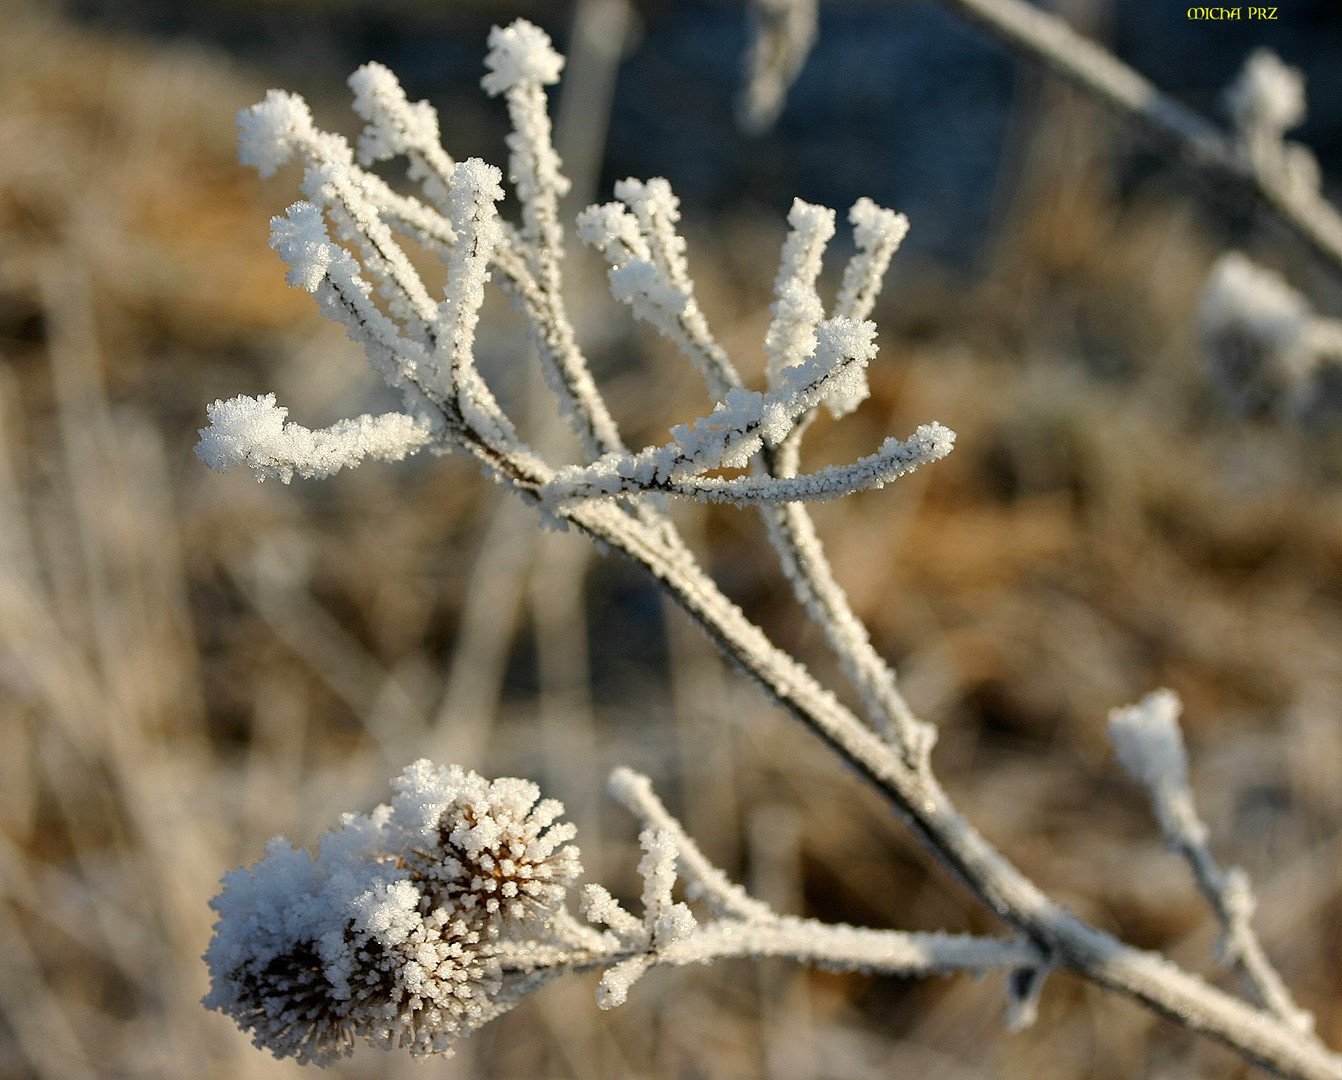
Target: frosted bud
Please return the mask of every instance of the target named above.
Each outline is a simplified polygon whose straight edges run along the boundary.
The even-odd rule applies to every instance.
[[[256,168],[261,177],[268,178],[294,157],[298,148],[316,137],[309,105],[299,96],[285,91],[271,89],[262,102],[240,111],[236,120],[239,136],[239,161],[244,165]]]
[[[535,785],[513,777],[489,781],[468,770],[419,761],[397,778],[394,801],[365,815],[346,814],[339,827],[322,838],[317,859],[280,838],[271,842],[258,864],[229,873],[212,905],[220,917],[205,957],[212,979],[204,1004],[227,1014],[274,1055],[323,1065],[349,1053],[356,1038],[407,1048],[414,1054],[450,1053],[455,1042],[511,1005],[509,973],[526,970],[527,956],[544,956],[565,890],[580,871],[570,825],[555,824],[563,808],[553,800],[539,800]]]
[[[1181,709],[1180,699],[1173,691],[1162,689],[1149,694],[1136,704],[1110,711],[1108,734],[1123,770],[1150,789],[1170,784],[1180,788],[1187,786],[1187,766],[1186,755],[1178,720]]]
[[[1271,50],[1259,48],[1252,53],[1238,77],[1227,92],[1226,101],[1235,123],[1241,130],[1262,129],[1280,134],[1300,124],[1306,116],[1306,99],[1304,77],[1299,69],[1287,65]]]
[[[550,37],[542,30],[524,19],[518,18],[506,28],[492,27],[488,40],[490,50],[485,59],[489,73],[483,77],[481,85],[491,97],[517,87],[527,85],[542,86],[558,82],[565,58],[553,49]]]

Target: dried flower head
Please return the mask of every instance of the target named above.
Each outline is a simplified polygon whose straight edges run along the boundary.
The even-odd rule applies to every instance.
[[[557,821],[564,808],[556,799],[541,799],[538,786],[526,780],[508,777],[490,781],[456,766],[438,766],[422,760],[407,768],[397,782],[390,827],[395,831],[412,879],[438,904],[452,907],[489,932],[517,929],[538,922],[545,923],[562,908],[566,892],[581,873],[578,849],[570,843],[576,832],[574,825]]]
[[[350,1052],[356,1037],[421,1054],[450,1052],[455,1041],[506,1008],[504,954],[518,956],[517,942],[546,944],[551,921],[562,912],[567,889],[581,871],[572,824],[557,822],[564,809],[555,799],[540,800],[535,784],[512,778],[489,781],[470,771],[418,761],[394,781],[396,797],[367,815],[345,815],[341,825],[323,837],[316,859],[277,837],[256,865],[229,873],[212,905],[220,917],[205,957],[213,982],[204,1004],[227,1014],[275,1055],[323,1065]]]

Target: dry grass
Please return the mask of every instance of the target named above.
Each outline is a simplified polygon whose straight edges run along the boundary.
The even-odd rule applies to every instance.
[[[19,11],[0,45],[0,377],[0,1076],[250,1077],[292,1074],[198,1004],[215,881],[278,831],[310,843],[337,811],[381,800],[387,775],[421,753],[533,776],[569,803],[600,877],[632,888],[631,828],[596,795],[607,768],[624,761],[651,772],[708,850],[776,903],[840,920],[901,927],[986,927],[985,917],[900,832],[887,811],[734,676],[630,568],[597,559],[575,539],[545,535],[461,462],[412,462],[288,488],[208,475],[188,452],[209,398],[275,388],[308,420],[359,410],[372,390],[337,328],[322,327],[265,247],[265,220],[291,196],[283,182],[264,187],[233,164],[232,113],[265,88],[210,56],[101,41]],[[1342,812],[1342,502],[1336,443],[1223,420],[1197,378],[1188,313],[1216,240],[1160,190],[1116,197],[1088,113],[1056,101],[988,270],[973,283],[906,271],[889,293],[874,398],[849,425],[817,429],[815,459],[839,458],[935,417],[961,433],[952,459],[895,488],[825,508],[819,519],[840,573],[919,710],[942,727],[938,765],[971,816],[1042,884],[1098,923],[1210,971],[1211,927],[1179,865],[1163,853],[1137,793],[1117,776],[1102,740],[1105,711],[1163,683],[1185,696],[1197,787],[1222,852],[1260,882],[1264,941],[1333,1044],[1342,1043],[1338,822]],[[808,1078],[1237,1075],[1227,1056],[1064,977],[1050,983],[1034,1030],[1006,1036],[998,980],[905,985],[760,964],[649,977],[621,1011],[597,1014],[587,977],[563,982],[480,1034],[453,1060],[426,1065],[360,1052],[341,1076]],[[816,635],[792,609],[747,516],[687,509],[681,518],[732,594],[779,639],[834,675]],[[729,243],[693,239],[706,305],[727,341],[749,356],[761,330],[773,236],[729,224]],[[596,306],[585,331],[604,359],[633,356],[612,392],[635,435],[649,437],[699,404],[692,380],[640,334],[597,334],[611,315]],[[487,348],[504,363],[524,354],[504,317]]]

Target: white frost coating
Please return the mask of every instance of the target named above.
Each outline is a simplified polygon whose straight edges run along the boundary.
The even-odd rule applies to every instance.
[[[651,262],[652,256],[637,220],[620,202],[588,206],[579,213],[576,222],[580,238],[586,243],[601,252],[614,267],[623,266],[632,258]]]
[[[492,255],[502,236],[495,204],[503,198],[500,171],[475,158],[462,162],[455,170],[449,183],[447,213],[456,235],[456,241],[447,258],[448,281],[444,299],[438,307],[438,324],[447,331],[439,337],[439,349],[446,354],[459,393],[461,380],[467,368],[473,367],[474,340]]]
[[[711,864],[675,818],[671,816],[656,795],[648,777],[626,767],[614,769],[607,782],[607,792],[647,827],[670,835],[675,843],[679,868],[686,881],[690,899],[704,899],[719,915],[756,920],[772,915],[768,906],[750,897],[742,887],[730,881],[722,871]],[[614,929],[614,924],[603,919]]]
[[[270,244],[289,268],[286,279],[291,286],[313,293],[335,264],[342,263],[351,278],[357,276],[357,268],[345,250],[331,241],[320,206],[302,200],[291,205],[284,216],[277,216],[271,219]]]
[[[444,204],[448,184],[454,168],[453,160],[442,148],[438,114],[427,101],[410,103],[395,75],[381,64],[370,63],[358,68],[348,81],[355,95],[352,107],[367,123],[357,142],[358,161],[365,166],[403,154],[408,160],[408,179],[421,183],[426,195],[440,207]]]
[[[545,32],[520,18],[505,29],[493,28],[490,37],[491,50],[485,62],[490,69],[481,84],[490,95],[504,94],[513,131],[506,140],[510,152],[508,173],[522,210],[522,227],[516,235],[517,260],[526,274],[515,277],[514,293],[528,311],[547,380],[557,396],[562,412],[591,455],[625,450],[618,429],[587,368],[562,296],[563,231],[558,214],[559,199],[571,188],[554,147],[544,87],[557,80],[564,59],[553,49]]]
[[[944,933],[915,933],[869,929],[786,916],[774,916],[756,923],[723,921],[704,928],[694,936],[669,946],[658,958],[658,962],[675,965],[703,963],[729,956],[778,956],[827,968],[909,976],[925,976],[964,972],[983,973],[1040,961],[1040,952],[1027,943]]]
[[[849,211],[849,221],[853,226],[856,251],[846,267],[835,305],[835,314],[857,319],[866,319],[870,315],[889,264],[907,232],[909,225],[906,216],[881,207],[865,197],[858,200]],[[870,394],[865,372],[861,372],[849,393],[832,392],[825,398],[825,405],[836,419],[855,410]]]
[[[650,260],[630,260],[619,266],[613,266],[609,272],[611,292],[615,299],[630,306],[636,316],[673,340],[678,333],[680,320],[690,299],[688,294],[673,286]]]
[[[1178,696],[1167,688],[1152,692],[1135,705],[1115,709],[1110,714],[1107,731],[1121,765],[1128,774],[1149,788],[1159,785],[1186,786],[1188,781],[1186,754],[1178,721],[1182,706]]]
[[[300,153],[302,147],[311,143],[316,134],[309,108],[300,96],[284,91],[271,89],[262,102],[240,111],[237,118],[240,164],[255,168],[263,178],[268,178]]]
[[[558,261],[562,236],[557,216],[557,200],[569,190],[569,181],[561,174],[561,162],[554,148],[543,86],[557,82],[565,59],[552,48],[548,34],[520,17],[506,28],[493,27],[489,37],[490,51],[485,60],[489,71],[480,84],[490,96],[505,95],[513,130],[506,140],[510,151],[510,174],[523,207],[524,224],[523,237],[528,243],[541,246],[532,255]]]
[[[516,1001],[518,978],[554,957],[564,893],[580,871],[571,825],[555,823],[563,808],[525,781],[509,778],[491,781],[455,766],[442,769],[421,760],[402,772],[393,802],[366,815],[349,815],[322,839],[316,860],[277,838],[254,867],[230,872],[212,905],[220,917],[206,957],[213,983],[204,1003],[228,1014],[274,1054],[325,1065],[350,1052],[357,1037],[381,1046],[404,1046],[414,1054],[451,1053],[453,1043]]]
[[[586,466],[570,466],[558,470],[540,493],[551,505],[571,498],[606,496],[628,491],[659,490],[721,501],[770,501],[829,498],[841,494],[845,477],[857,486],[878,487],[914,466],[945,454],[953,443],[953,433],[939,425],[926,425],[909,445],[888,439],[879,453],[847,466],[834,466],[807,477],[772,478],[755,476],[729,480],[701,476],[704,472],[721,467],[741,467],[765,445],[775,445],[787,436],[795,419],[814,406],[832,389],[847,391],[854,372],[875,356],[874,325],[838,317],[819,324],[813,355],[780,373],[775,389],[765,395],[733,387],[710,415],[672,429],[672,442],[629,455],[609,454]]]
[[[325,477],[370,458],[397,461],[434,441],[434,432],[430,422],[400,412],[342,420],[327,428],[314,430],[286,420],[288,409],[277,405],[274,393],[257,397],[240,396],[206,406],[210,425],[202,430],[195,451],[203,462],[218,472],[237,467],[250,468],[258,480],[276,478],[287,484],[296,475],[306,478]]]
[[[677,879],[676,866],[679,853],[675,834],[667,829],[647,828],[640,833],[640,843],[646,853],[638,866],[638,871],[644,880],[642,896],[645,923],[652,947],[660,948],[688,937],[695,929],[697,925],[687,906],[673,901],[672,891]]]
[[[521,86],[532,85],[549,85],[558,82],[564,63],[564,57],[554,50],[549,35],[525,19],[518,18],[506,28],[492,27],[488,39],[490,50],[485,59],[489,72],[482,80],[482,87],[492,97]]]
[[[1222,868],[1210,849],[1208,828],[1198,814],[1188,778],[1187,758],[1178,721],[1181,705],[1178,696],[1165,688],[1149,694],[1138,703],[1110,713],[1108,732],[1123,769],[1145,786],[1167,844],[1187,862],[1199,887],[1223,928],[1219,951],[1225,965],[1237,969],[1260,1003],[1295,1030],[1306,1034],[1313,1029],[1313,1016],[1297,1005],[1265,953],[1250,922],[1256,903],[1246,874],[1238,868]]]
[[[1199,330],[1208,377],[1235,409],[1252,413],[1273,409],[1306,423],[1334,422],[1341,411],[1338,372],[1342,367],[1342,323],[1316,315],[1304,298],[1276,274],[1259,267],[1237,252],[1221,257],[1211,270],[1200,299]]]
[[[920,426],[907,441],[888,437],[877,452],[845,465],[830,466],[811,472],[779,477],[755,475],[729,479],[716,477],[694,477],[669,485],[667,490],[703,501],[751,505],[826,501],[864,490],[878,489],[924,465],[944,458],[954,447],[955,433],[942,425],[934,423]]]
[[[503,197],[498,169],[472,158],[457,166],[448,183],[446,210],[456,234],[456,242],[447,255],[448,282],[445,297],[438,307],[438,369],[450,372],[449,381],[459,413],[487,445],[497,450],[523,450],[512,423],[502,411],[474,362],[475,333],[493,254],[503,238],[495,204]]]
[[[909,222],[905,215],[879,206],[869,198],[864,197],[857,200],[849,211],[848,219],[853,228],[856,251],[845,270],[834,313],[856,319],[869,318],[876,298],[879,294],[882,280],[894,255],[908,232]]]
[[[781,252],[780,265],[774,284],[775,301],[771,307],[772,318],[766,334],[764,349],[768,363],[767,370],[770,386],[774,384],[784,370],[799,363],[814,350],[816,326],[823,317],[823,307],[815,287],[821,268],[824,251],[834,232],[834,210],[795,199],[788,216],[790,230]]]
[[[352,109],[368,122],[357,144],[359,163],[365,166],[397,156],[418,152],[430,147],[440,147],[440,133],[437,113],[427,101],[409,102],[401,85],[395,75],[383,65],[371,62],[357,69],[347,81],[354,94]]]
[[[595,884],[588,884],[583,887],[580,898],[580,911],[592,924],[608,926],[622,941],[638,941],[645,930],[643,922],[624,909],[605,887]]]
[[[1299,69],[1286,65],[1271,49],[1259,48],[1251,54],[1240,74],[1227,90],[1226,101],[1236,125],[1243,131],[1262,129],[1274,133],[1279,138],[1286,131],[1297,126],[1304,120],[1307,108],[1304,77]]]
[[[596,988],[596,1003],[600,1009],[605,1010],[617,1007],[625,1002],[633,985],[653,964],[653,957],[639,954],[612,966],[604,972]]]
[[[646,183],[630,178],[615,184],[615,193],[630,209],[618,202],[589,207],[578,216],[579,237],[603,254],[608,263],[612,296],[630,306],[635,316],[675,343],[704,376],[710,395],[719,400],[742,382],[726,354],[714,338],[694,297],[685,256],[685,243],[674,228],[679,218],[679,205],[667,181],[657,177]]]

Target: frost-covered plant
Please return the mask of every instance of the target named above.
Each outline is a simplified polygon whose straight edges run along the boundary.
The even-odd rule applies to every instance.
[[[257,864],[229,873],[213,905],[220,917],[206,957],[213,982],[204,1004],[226,1013],[274,1055],[325,1065],[349,1053],[359,1036],[381,1047],[407,1047],[412,1054],[451,1053],[454,1043],[557,975],[573,970],[604,969],[596,997],[602,1009],[623,1003],[633,983],[652,966],[703,963],[731,956],[783,956],[827,966],[904,975],[1036,965],[1041,956],[1029,943],[954,935],[866,930],[777,915],[711,866],[653,794],[647,778],[623,769],[611,776],[611,792],[642,820],[642,915],[634,916],[601,885],[587,884],[578,896],[586,926],[565,906],[570,887],[581,872],[573,825],[557,821],[564,808],[528,781],[508,777],[489,782],[473,772],[420,760],[393,782],[394,799],[367,815],[349,814],[321,839],[316,858],[277,837]],[[702,923],[672,892],[681,879],[710,914]]]
[[[1311,426],[1336,423],[1342,416],[1342,323],[1316,314],[1305,297],[1288,285],[1279,275],[1258,266],[1239,253],[1228,253],[1214,264],[1201,293],[1199,333],[1209,379],[1238,412],[1249,414],[1273,412]]]
[[[489,782],[458,768],[415,764],[401,778],[391,805],[344,821],[311,857],[278,840],[254,868],[231,873],[215,903],[220,919],[208,955],[214,986],[207,999],[277,1053],[326,1062],[362,1037],[422,1053],[440,1051],[563,971],[602,968],[598,1003],[616,1006],[647,968],[747,955],[906,975],[998,969],[1007,973],[1008,1023],[1028,1023],[1047,973],[1063,969],[1116,991],[1284,1076],[1342,1079],[1342,1060],[1319,1041],[1267,961],[1248,921],[1252,902],[1244,876],[1214,863],[1192,803],[1173,696],[1161,695],[1116,715],[1111,726],[1123,765],[1148,787],[1170,844],[1189,862],[1226,932],[1223,958],[1245,978],[1248,1001],[1083,922],[1045,894],[981,836],[952,803],[931,769],[935,730],[915,716],[834,578],[804,503],[876,487],[950,452],[953,433],[933,422],[851,464],[801,472],[799,443],[819,406],[843,416],[866,396],[865,368],[876,356],[870,308],[907,221],[862,199],[850,211],[856,249],[828,315],[815,286],[835,214],[799,201],[792,207],[764,349],[769,362],[765,387],[749,390],[696,304],[673,194],[665,180],[624,181],[612,203],[584,211],[578,229],[609,263],[612,292],[687,354],[717,404],[709,414],[672,429],[667,443],[631,452],[595,384],[564,308],[558,199],[567,187],[551,142],[544,87],[557,81],[563,62],[540,30],[522,20],[491,33],[484,89],[505,99],[511,120],[509,176],[522,211],[519,224],[500,219],[501,172],[477,160],[454,162],[439,145],[438,117],[426,103],[410,103],[389,70],[370,63],[351,77],[355,108],[367,124],[356,145],[317,129],[303,100],[275,90],[239,118],[241,158],[267,176],[292,160],[304,166],[304,199],[272,222],[272,245],[289,266],[289,279],[346,328],[404,404],[401,412],[343,421],[317,432],[290,422],[272,396],[214,403],[197,452],[212,467],[248,467],[259,479],[325,475],[369,457],[393,459],[423,448],[466,453],[558,527],[574,527],[644,566],[732,660],[887,799],[918,838],[1013,933],[1010,939],[948,937],[829,925],[773,913],[711,866],[637,775],[617,771],[611,792],[643,821],[642,915],[632,914],[598,884],[581,891],[582,924],[564,903],[579,874],[577,851],[557,805],[521,779]],[[663,513],[667,495],[756,506],[790,585],[863,700],[860,717],[724,597]],[[522,438],[475,365],[474,336],[486,283],[504,287],[523,316],[562,411],[584,443],[582,462],[552,464]],[[442,258],[448,277],[442,297],[432,296],[401,247],[402,238]],[[428,201],[396,193],[368,167],[400,155]],[[706,913],[673,898],[677,878]]]
[[[395,799],[366,815],[349,815],[322,839],[316,858],[277,837],[256,865],[229,873],[212,905],[220,916],[206,959],[213,980],[205,1004],[228,1014],[261,1045],[280,1055],[323,1065],[351,1051],[355,1036],[420,1054],[449,1051],[453,1042],[505,1009],[529,980],[514,961],[518,940],[560,946],[573,944],[570,923],[560,920],[567,888],[581,872],[572,825],[556,823],[563,807],[525,780],[505,779],[489,782],[472,772],[418,761],[394,781]]]

